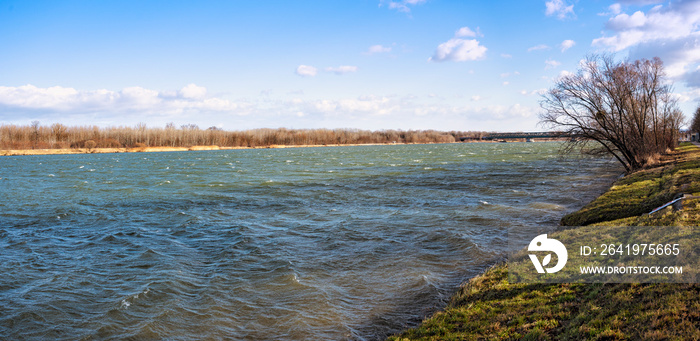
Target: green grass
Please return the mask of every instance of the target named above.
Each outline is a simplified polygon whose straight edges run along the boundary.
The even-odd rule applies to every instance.
[[[500,263],[464,284],[454,296],[447,308],[427,319],[419,326],[388,338],[390,340],[700,340],[700,284],[525,284],[508,282],[508,267]],[[618,226],[645,225],[649,226],[700,225],[700,200],[686,200],[679,211],[669,207],[651,216],[645,214],[681,193],[700,195],[700,148],[685,143],[657,167],[631,174],[617,181],[610,190],[577,212],[567,215],[562,222],[570,225],[584,225],[593,224],[601,230],[590,229],[594,234]]]
[[[661,165],[655,168],[639,171],[629,175],[619,180],[605,193],[578,211],[565,216],[562,220],[562,225],[569,226],[579,226],[605,222],[609,222],[632,217],[636,219],[622,220],[630,225],[650,225],[648,221],[639,220],[643,215],[671,200],[677,195],[683,193],[695,195],[700,195],[700,149],[690,144],[684,144],[664,160]],[[689,222],[698,222],[697,216],[691,216]],[[675,225],[671,221],[662,225]],[[681,218],[678,223],[683,224],[685,220]]]
[[[642,339],[655,340],[700,340],[700,286],[687,284],[509,284],[506,265],[500,263],[463,286],[446,309],[426,320],[418,327],[389,338],[389,340],[580,340],[638,340]]]

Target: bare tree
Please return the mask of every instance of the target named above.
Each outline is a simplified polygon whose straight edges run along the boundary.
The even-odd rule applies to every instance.
[[[33,141],[32,145],[32,149],[35,149],[38,143],[39,139],[39,135],[40,121],[36,120],[35,120],[31,122],[32,132],[32,141]]]
[[[51,127],[51,131],[55,138],[56,142],[60,142],[64,140],[66,138],[67,134],[67,127],[62,124],[58,123],[54,123]]]
[[[640,168],[669,149],[675,148],[683,116],[672,94],[672,87],[665,80],[662,61],[658,58],[628,62],[615,62],[611,56],[592,55],[582,62],[581,67],[577,73],[560,78],[552,89],[545,94],[541,103],[544,113],[540,116],[542,124],[578,137],[566,146],[570,151],[578,147],[583,149],[587,141],[596,141],[598,146],[587,152],[611,154],[623,165],[628,172]]]

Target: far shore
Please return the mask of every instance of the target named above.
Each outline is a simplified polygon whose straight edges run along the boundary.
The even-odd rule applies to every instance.
[[[307,145],[282,145],[276,144],[260,146],[243,146],[231,147],[212,145],[201,145],[186,147],[168,147],[164,146],[152,147],[131,147],[109,148],[67,148],[45,149],[12,149],[0,150],[0,156],[42,155],[79,154],[123,153],[142,152],[171,152],[194,151],[223,150],[254,149],[300,148],[323,147],[358,146],[403,145],[430,144],[488,143],[515,142],[525,142],[525,139],[516,139],[507,141],[501,140],[478,140],[447,142],[395,143],[375,143],[353,144],[329,144]],[[538,139],[529,142],[541,142],[564,141],[567,139],[548,138]]]
[[[79,154],[87,154],[147,152],[171,152],[194,151],[225,150],[250,149],[304,148],[317,147],[363,146],[396,145],[430,144],[471,143],[494,143],[505,142],[493,140],[494,141],[465,141],[434,143],[429,142],[425,143],[378,143],[356,144],[334,144],[312,145],[280,145],[276,144],[263,146],[257,146],[249,147],[245,146],[233,147],[225,147],[214,145],[204,145],[185,147],[167,147],[163,146],[155,147],[134,147],[130,148],[126,147],[116,148],[74,148],[52,149],[14,149],[0,150],[0,156],[42,155]],[[556,141],[556,139],[538,139],[534,142],[543,142]],[[524,142],[518,140],[507,142]]]
[[[313,147],[324,147],[357,146],[388,145],[429,144],[437,144],[435,143],[370,143],[366,144],[335,144],[313,145],[274,145],[247,147],[222,147],[214,145],[206,145],[186,147],[140,147],[128,148],[124,147],[120,148],[91,148],[93,149],[81,148],[47,149],[22,149],[0,150],[0,156],[38,155],[80,154],[115,153],[150,152],[171,152],[194,151],[225,150],[248,149],[304,148]],[[461,142],[452,142],[455,143],[463,143]]]

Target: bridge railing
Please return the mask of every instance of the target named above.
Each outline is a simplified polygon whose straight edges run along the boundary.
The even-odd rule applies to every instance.
[[[577,136],[563,132],[513,132],[511,133],[492,133],[484,135],[480,137],[464,137],[460,138],[461,141],[474,140],[483,140],[506,139],[518,139],[541,138],[571,138]]]

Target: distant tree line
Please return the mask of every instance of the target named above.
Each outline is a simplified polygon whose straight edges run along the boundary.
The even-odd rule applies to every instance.
[[[182,125],[178,129],[172,122],[162,128],[148,127],[143,122],[133,127],[114,127],[102,128],[95,126],[68,126],[58,123],[47,126],[41,125],[37,120],[28,125],[0,125],[0,149],[114,148],[155,147],[186,147],[206,145],[214,145],[222,147],[258,147],[274,145],[309,145],[393,143],[447,143],[459,141],[460,137],[476,137],[486,134],[482,132],[443,132],[431,130],[387,130],[373,131],[354,129],[257,129],[241,131],[226,131],[216,127],[201,129],[195,124]]]
[[[700,133],[700,106],[698,106],[690,123],[689,131],[696,133]]]

